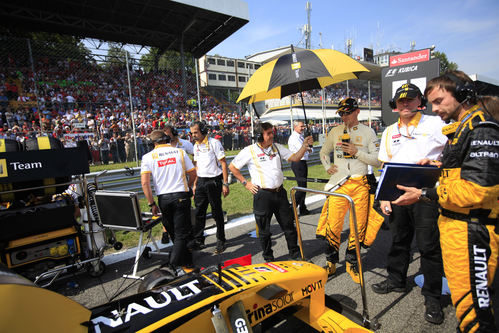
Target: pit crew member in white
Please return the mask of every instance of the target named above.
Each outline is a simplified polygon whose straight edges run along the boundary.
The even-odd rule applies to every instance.
[[[253,195],[253,210],[258,229],[258,233],[263,252],[263,258],[267,261],[273,261],[274,259],[271,243],[270,223],[273,215],[275,215],[286,239],[290,256],[293,260],[300,258],[300,250],[297,244],[297,233],[294,225],[291,207],[287,197],[287,193],[283,186],[283,176],[281,160],[287,160],[291,162],[295,162],[300,160],[313,142],[312,136],[306,137],[300,150],[294,154],[282,145],[273,143],[274,135],[273,125],[269,123],[261,123],[259,126],[257,143],[247,146],[237,155],[229,166],[230,171]],[[239,170],[247,164],[252,181],[247,181]]]
[[[141,178],[142,188],[148,203],[152,210],[153,215],[157,216],[161,210],[165,228],[172,237],[174,243],[170,257],[169,266],[175,271],[182,266],[192,266],[192,254],[187,248],[187,244],[191,236],[191,227],[190,210],[191,202],[189,189],[193,186],[196,176],[196,169],[184,150],[172,147],[168,144],[171,138],[162,131],[156,130],[151,133],[149,137],[154,143],[154,149],[142,157]],[[151,175],[158,198],[159,208],[154,200],[150,183]]]
[[[194,238],[196,242],[195,247],[202,247],[204,244],[204,230],[206,223],[206,211],[209,203],[212,210],[212,215],[216,223],[217,230],[216,235],[217,239],[216,254],[222,253],[226,247],[226,241],[224,229],[224,220],[221,196],[225,197],[229,194],[228,171],[224,150],[220,141],[209,137],[204,123],[197,121],[190,128],[193,139],[196,141],[194,147],[194,160],[196,164],[197,179],[194,185],[194,200],[196,208],[195,213],[196,221],[194,227]]]

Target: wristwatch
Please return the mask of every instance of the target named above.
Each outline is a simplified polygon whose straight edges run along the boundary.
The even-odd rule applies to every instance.
[[[427,195],[428,188],[422,188],[421,190],[421,194],[419,198],[417,198],[421,201],[427,202],[431,202],[432,201]]]
[[[243,186],[246,186],[247,182],[245,179],[242,183]]]
[[[154,201],[153,203],[149,203],[148,206],[152,208],[152,207],[157,205],[156,204]]]
[[[227,182],[223,182],[223,185],[229,187],[230,184]]]

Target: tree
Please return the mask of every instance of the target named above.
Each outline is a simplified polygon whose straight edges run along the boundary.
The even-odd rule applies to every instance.
[[[151,46],[149,54],[142,55],[139,63],[142,68],[147,72],[154,70],[163,70],[167,69],[172,70],[177,70],[181,69],[181,56],[179,51],[168,50],[160,54],[160,49]],[[191,54],[185,51],[184,56],[184,63],[186,71],[189,72],[194,73],[195,69],[195,65]]]
[[[109,43],[109,47],[106,58],[106,62],[102,65],[104,68],[108,68],[114,66],[126,67],[126,56],[128,55],[129,62],[131,58],[130,53],[122,48],[119,44],[115,43]]]
[[[450,71],[456,70],[458,69],[458,65],[457,64],[453,62],[449,62],[448,58],[444,52],[435,51],[433,54],[434,58],[436,58],[440,59],[440,74],[444,74],[445,72]]]

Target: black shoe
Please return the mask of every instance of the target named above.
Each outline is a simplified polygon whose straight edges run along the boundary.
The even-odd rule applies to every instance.
[[[215,254],[220,254],[224,252],[226,248],[226,246],[225,241],[217,241],[217,245],[215,250],[214,253]]]
[[[312,213],[306,208],[302,209],[300,211],[300,216],[310,215]]]
[[[187,246],[189,250],[194,251],[199,251],[207,247],[204,244],[204,243],[197,241],[191,241]]]
[[[163,232],[161,240],[161,244],[168,244],[170,242],[170,238],[168,233],[167,232]]]
[[[276,259],[272,256],[273,257],[264,257],[265,262],[274,262],[275,260]]]
[[[439,301],[431,299],[432,300],[427,300],[425,306],[425,312],[424,316],[425,320],[431,323],[438,325],[442,324],[444,320],[444,315]]]
[[[407,291],[406,287],[400,287],[394,286],[387,280],[386,280],[379,283],[375,284],[372,285],[372,289],[375,293],[380,294],[386,294],[392,292],[397,292],[402,293]]]

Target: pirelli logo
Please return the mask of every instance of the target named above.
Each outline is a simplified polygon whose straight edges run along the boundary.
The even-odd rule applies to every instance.
[[[297,63],[292,63],[291,66],[292,70],[300,69],[301,67],[301,63],[299,62],[295,62]]]

